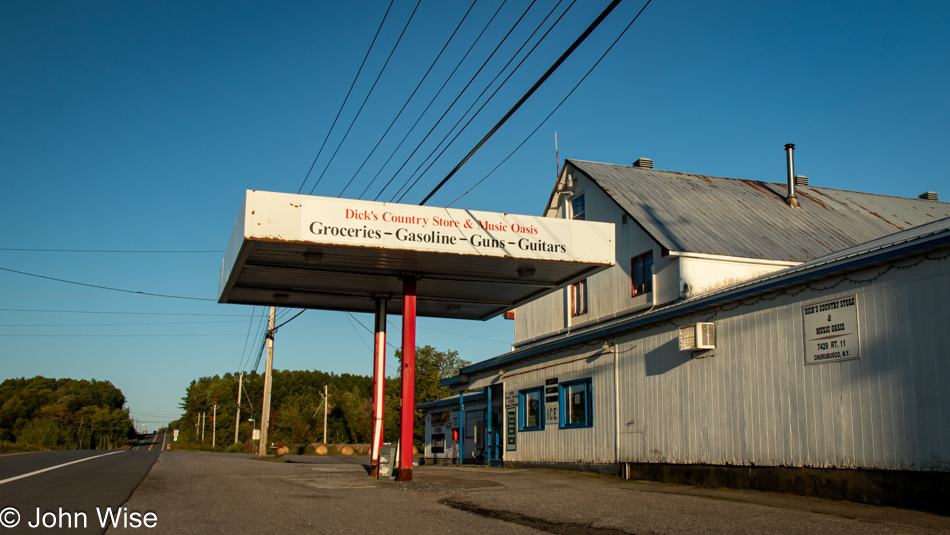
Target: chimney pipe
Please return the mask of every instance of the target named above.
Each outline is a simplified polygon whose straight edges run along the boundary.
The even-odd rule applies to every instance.
[[[785,201],[792,207],[800,207],[795,192],[795,179],[793,153],[795,145],[790,143],[785,145],[785,147],[787,158],[787,172],[788,194]]]

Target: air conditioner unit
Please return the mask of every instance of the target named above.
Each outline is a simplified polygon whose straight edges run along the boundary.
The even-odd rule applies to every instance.
[[[705,322],[684,326],[679,328],[679,343],[680,351],[691,351],[715,349],[715,323]]]

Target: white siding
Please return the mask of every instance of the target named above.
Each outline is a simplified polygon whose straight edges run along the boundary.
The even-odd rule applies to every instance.
[[[669,324],[627,335],[620,340],[621,421],[635,423],[621,426],[621,461],[928,470],[950,470],[950,348],[939,339],[949,321],[950,275],[945,261],[928,261],[906,271],[893,270],[873,282],[858,284],[846,281],[834,285],[841,277],[813,284],[800,294],[738,305],[725,304],[722,311],[677,319],[677,325],[713,319],[717,327],[717,347],[710,357],[693,359],[678,350],[676,329]],[[861,355],[859,359],[805,366],[801,306],[851,295],[858,295]],[[850,277],[869,280],[885,268],[874,267]]]
[[[562,289],[516,309],[514,343],[516,347],[523,342],[533,340],[628,313],[649,308],[652,304],[652,293],[632,297],[631,266],[630,261],[633,257],[649,251],[653,253],[654,263],[661,263],[661,251],[656,243],[629,217],[626,224],[622,224],[622,209],[598,187],[581,176],[576,176],[575,196],[585,195],[586,215],[587,220],[615,223],[616,232],[616,265],[588,278],[588,292],[589,308],[586,314],[573,317],[569,315],[570,298],[567,289]],[[678,281],[678,273],[673,270],[668,273]],[[675,299],[679,294],[672,294],[670,299]],[[563,217],[563,212],[559,212],[558,217]]]
[[[551,366],[552,362],[529,364],[514,369],[504,378],[504,390],[515,391],[536,387],[544,387],[547,379],[557,378],[559,383],[590,378],[593,404],[593,423],[592,427],[561,429],[557,424],[548,424],[540,431],[518,431],[517,436],[517,450],[504,452],[505,461],[610,463],[616,461],[615,438],[616,429],[614,405],[615,396],[614,369],[614,358],[612,352],[574,350],[555,361],[563,364]]]

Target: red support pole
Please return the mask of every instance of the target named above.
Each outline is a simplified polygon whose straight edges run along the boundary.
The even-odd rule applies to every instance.
[[[400,441],[400,467],[396,472],[396,481],[412,481],[413,446],[415,347],[417,279],[406,275],[403,280],[404,287],[403,306],[403,329],[402,366],[401,370],[402,390],[401,424]]]
[[[374,417],[372,434],[371,469],[371,476],[378,477],[379,456],[383,441],[385,400],[384,399],[385,376],[386,340],[386,327],[387,297],[375,297],[375,342],[373,388],[373,411]]]

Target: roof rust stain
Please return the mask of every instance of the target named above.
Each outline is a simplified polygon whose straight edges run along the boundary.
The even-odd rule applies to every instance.
[[[888,224],[899,230],[904,230],[904,228],[900,227],[884,217],[877,213],[863,206],[857,202],[852,198],[849,197],[847,200],[854,205],[864,210],[868,213],[878,218]]]
[[[797,191],[797,195],[799,195],[814,202],[819,205],[823,208],[827,209],[826,205],[808,193],[800,189]]]

